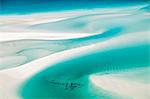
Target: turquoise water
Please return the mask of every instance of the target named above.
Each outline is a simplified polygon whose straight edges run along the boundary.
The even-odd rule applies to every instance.
[[[48,97],[50,97],[56,99],[66,99],[93,99],[97,99],[105,97],[110,97],[114,98],[115,94],[111,96],[111,95],[100,94],[99,96],[94,95],[94,93],[90,91],[90,87],[88,85],[89,83],[88,78],[91,74],[95,73],[108,74],[112,74],[118,72],[120,72],[126,70],[133,70],[137,68],[150,66],[149,65],[149,61],[148,57],[149,49],[149,45],[138,45],[136,46],[123,48],[105,51],[100,52],[102,51],[97,50],[96,52],[89,53],[82,56],[73,58],[62,62],[58,63],[51,67],[46,69],[39,73],[34,76],[26,82],[22,90],[21,91],[21,95],[26,99],[32,99],[32,97],[36,97],[44,99],[48,99]],[[63,86],[55,84],[51,84],[51,81],[55,81],[57,83],[77,83],[82,84],[81,86],[77,86],[74,90],[65,89],[65,85]]]
[[[1,0],[0,9],[0,14],[25,14],[42,12],[57,11],[73,10],[82,9],[86,9],[101,8],[118,7],[132,6],[133,5],[144,4],[148,2],[148,0],[134,0],[130,1],[130,0],[98,0],[41,0],[43,1],[39,0]]]
[[[0,15],[5,15],[8,17],[15,14],[28,15],[32,15],[33,13],[37,13],[44,14],[40,12],[48,12],[73,11],[80,11],[84,10],[88,12],[84,15],[75,16],[75,14],[69,18],[52,22],[46,22],[38,24],[27,24],[24,29],[41,31],[40,30],[50,31],[54,31],[56,36],[60,36],[56,33],[64,32],[69,36],[72,32],[76,34],[85,33],[92,35],[84,37],[77,38],[57,39],[58,40],[29,39],[13,40],[0,42],[0,48],[1,50],[0,57],[7,57],[12,56],[15,58],[9,60],[0,64],[0,69],[11,69],[15,67],[14,71],[19,66],[21,69],[25,63],[25,65],[31,62],[37,62],[33,60],[36,60],[47,56],[56,55],[60,52],[63,57],[64,55],[64,60],[59,61],[52,64],[48,64],[46,68],[43,67],[41,70],[34,74],[30,75],[31,76],[20,83],[15,91],[18,96],[23,99],[135,99],[141,95],[142,96],[143,94],[130,92],[134,87],[134,83],[137,88],[141,88],[141,92],[146,92],[142,88],[146,84],[149,84],[148,77],[149,73],[148,72],[150,63],[149,56],[149,52],[150,46],[149,42],[148,33],[150,31],[149,2],[148,0],[119,0],[121,1],[113,0],[42,0],[1,0]],[[99,87],[94,84],[91,79],[92,76],[97,76],[101,77],[107,75],[112,77],[107,81],[114,87],[109,89],[107,85],[104,87]],[[119,82],[115,86],[113,83],[113,78],[123,79],[122,80],[126,82],[126,85],[130,85],[131,89],[124,92],[120,91],[116,92],[117,86],[124,84]],[[97,14],[89,14],[91,10],[95,9],[98,8],[100,9],[96,10]],[[140,5],[143,7],[135,6],[138,7],[131,10],[128,8],[136,5]],[[72,51],[76,51],[79,53],[76,55],[70,55]],[[31,66],[36,69],[39,65],[42,66],[42,63],[35,66]],[[11,26],[7,20],[5,26]],[[125,10],[117,11],[123,7],[127,9]],[[28,66],[27,69],[21,71],[32,70]],[[110,9],[108,10],[100,10],[101,8],[105,8]],[[117,12],[107,12],[112,9]],[[126,86],[125,86],[120,89],[126,89]],[[43,59],[43,63],[48,60]],[[50,58],[48,61],[49,62],[53,61]],[[119,15],[119,14],[123,16],[112,16],[115,15]],[[55,57],[59,60],[60,56]],[[84,53],[82,48],[86,49]],[[121,76],[112,76],[116,74]],[[17,27],[25,25],[21,25],[17,25]],[[98,83],[98,79],[94,81]],[[145,95],[146,99],[149,98]],[[116,10],[112,8],[117,8]],[[16,58],[19,56],[21,58]],[[22,56],[24,58],[21,60]],[[99,15],[99,11],[101,12]],[[137,71],[142,70],[144,71]]]

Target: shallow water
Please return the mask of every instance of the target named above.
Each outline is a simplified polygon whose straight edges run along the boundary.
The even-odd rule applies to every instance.
[[[0,46],[0,87],[3,87],[0,91],[0,98],[4,99],[4,97],[16,99],[148,99],[149,95],[147,92],[150,80],[149,75],[149,67],[150,63],[149,56],[149,46],[150,48],[149,39],[150,25],[149,2],[146,0],[133,0],[132,2],[128,0],[116,1],[112,0],[108,1],[90,0],[81,0],[77,1],[67,0],[58,1],[48,0],[43,1],[37,0],[28,1],[8,0],[4,0],[2,4],[0,15],[1,21],[0,26],[0,33],[1,37]]]

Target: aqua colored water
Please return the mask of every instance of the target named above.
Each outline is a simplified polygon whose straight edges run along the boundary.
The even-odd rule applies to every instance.
[[[4,99],[4,97],[15,99],[148,99],[149,95],[147,92],[147,87],[150,82],[149,73],[150,60],[149,51],[150,46],[149,39],[150,25],[149,0],[119,0],[121,1],[113,0],[1,0],[0,11],[0,33],[1,37],[0,44],[0,89],[0,98]]]
[[[102,8],[111,7],[118,7],[134,5],[146,3],[149,1],[147,0],[131,0],[133,1],[127,0],[121,0],[117,1],[113,0],[41,0],[22,0],[1,0],[1,9],[0,13],[3,14],[24,14],[36,12],[36,13],[40,12],[57,11],[71,10],[84,9]]]
[[[145,67],[149,66],[148,53],[149,53],[148,49],[149,45],[143,45],[139,46],[136,46],[118,49],[116,50],[101,51],[97,50],[96,52],[89,53],[82,56],[71,59],[58,63],[53,66],[48,68],[37,74],[33,77],[27,82],[26,83],[21,91],[22,95],[25,99],[29,99],[33,97],[36,97],[46,99],[50,97],[58,99],[66,99],[64,98],[73,99],[79,99],[77,98],[86,99],[98,99],[104,97],[112,97],[112,99],[115,95],[114,93],[114,96],[102,94],[99,94],[99,96],[93,96],[94,94],[95,93],[91,92],[90,87],[87,85],[90,83],[88,79],[91,74],[98,73],[106,74],[106,73],[110,74],[123,71],[126,70],[132,70],[136,68]],[[71,90],[72,89],[65,89],[67,85],[57,85],[56,83],[65,83],[63,84],[70,83],[78,83],[82,85],[78,86]],[[52,81],[57,82],[52,85]],[[40,91],[43,90],[42,92]]]

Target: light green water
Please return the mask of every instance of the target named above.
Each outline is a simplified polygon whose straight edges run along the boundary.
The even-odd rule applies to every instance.
[[[101,94],[97,95],[92,91],[91,90],[89,86],[89,75],[96,73],[103,73],[101,74],[110,73],[115,73],[120,71],[136,69],[137,68],[143,67],[147,67],[149,64],[148,55],[149,49],[149,45],[139,45],[141,46],[136,46],[130,47],[111,50],[105,51],[102,52],[98,50],[95,52],[89,53],[82,56],[73,58],[56,64],[55,65],[48,68],[37,74],[30,79],[24,83],[20,92],[24,99],[33,99],[34,96],[38,99],[101,99],[99,98],[105,99],[109,99],[109,97],[111,97],[110,99],[114,97],[120,97],[114,94],[104,94],[103,90]],[[69,87],[65,87],[67,83]],[[63,83],[65,85],[60,85]],[[77,86],[75,87],[73,89],[73,86]],[[71,85],[72,82],[72,87]]]

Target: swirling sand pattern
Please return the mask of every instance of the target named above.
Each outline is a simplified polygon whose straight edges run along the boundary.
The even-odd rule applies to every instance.
[[[29,2],[20,1],[16,0],[15,5],[20,4],[28,5],[29,9],[23,6],[24,11],[19,10],[16,5],[14,6],[6,0],[3,4],[1,15],[0,32],[1,37],[0,46],[0,98],[5,99],[149,99],[148,89],[150,81],[149,74],[150,70],[149,49],[150,46],[149,41],[150,24],[149,9],[149,1],[135,0],[131,3],[127,0],[123,0],[115,4],[116,2],[112,0],[104,2],[96,0],[92,1],[88,0],[75,2],[68,1],[68,4],[76,3],[75,5],[66,7],[60,11],[60,6],[56,4],[56,2],[52,0],[43,2],[49,2],[45,5],[54,5],[50,8],[45,10],[37,7],[44,7],[45,3],[37,4],[39,5],[29,6]],[[111,7],[104,8],[109,2]],[[93,6],[99,3],[104,6]],[[33,7],[37,9],[31,11],[29,10]],[[87,7],[83,6],[86,1],[87,3]],[[20,15],[11,15],[16,12]],[[46,12],[44,13],[38,13],[34,14],[34,12]],[[42,2],[33,0],[33,2]],[[64,0],[63,5],[65,4],[66,0]],[[126,1],[127,5],[123,5]]]

